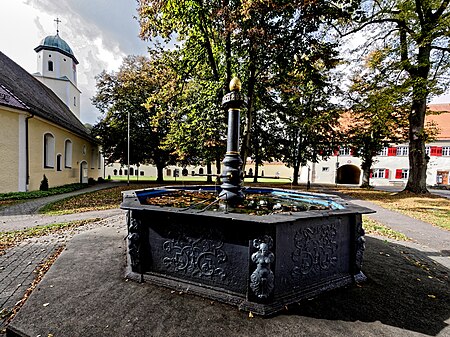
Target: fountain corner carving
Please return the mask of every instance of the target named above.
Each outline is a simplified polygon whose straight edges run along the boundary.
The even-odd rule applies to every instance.
[[[265,236],[261,239],[257,239],[253,240],[253,247],[259,250],[251,255],[251,259],[254,264],[255,262],[257,266],[250,277],[250,287],[255,295],[262,300],[269,298],[273,291],[274,287],[274,275],[270,267],[271,263],[273,263],[275,258],[274,254],[270,250],[273,244],[273,239],[269,236]]]
[[[132,270],[137,272],[141,272],[141,261],[140,257],[141,253],[141,225],[140,221],[130,215],[131,211],[127,211],[127,215],[128,233],[127,237],[128,241],[128,250],[130,257],[130,261]]]

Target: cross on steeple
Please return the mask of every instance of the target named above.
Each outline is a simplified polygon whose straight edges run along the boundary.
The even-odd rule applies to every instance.
[[[56,18],[54,21],[56,22],[57,26],[57,35],[59,35],[59,23],[62,21],[58,19],[60,18]]]

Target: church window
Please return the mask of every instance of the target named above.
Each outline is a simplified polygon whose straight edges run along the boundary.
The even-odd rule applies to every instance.
[[[65,168],[71,168],[72,166],[72,144],[71,140],[67,139],[65,142],[65,149],[64,153],[65,163]]]
[[[56,158],[57,162],[57,171],[62,171],[62,155],[60,154],[58,154]]]
[[[48,71],[53,71],[53,61],[48,61]]]
[[[53,135],[47,132],[44,136],[44,167],[47,168],[54,168],[55,148],[55,140]]]
[[[96,151],[95,153],[94,149],[91,149],[91,169],[94,169],[95,167],[96,160],[95,155],[96,157]]]
[[[118,172],[117,169],[114,169],[113,171],[113,175],[116,176],[117,176]]]

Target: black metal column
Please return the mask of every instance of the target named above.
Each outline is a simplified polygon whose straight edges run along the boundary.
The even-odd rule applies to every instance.
[[[245,103],[244,96],[240,93],[241,85],[239,79],[235,77],[230,83],[230,88],[231,92],[227,94],[223,97],[222,104],[228,111],[227,151],[223,163],[224,167],[222,177],[222,190],[219,196],[222,200],[224,200],[229,204],[236,204],[243,200],[244,198],[242,191],[242,183],[243,177],[241,169],[242,167],[242,161],[239,155],[240,114],[240,109]]]

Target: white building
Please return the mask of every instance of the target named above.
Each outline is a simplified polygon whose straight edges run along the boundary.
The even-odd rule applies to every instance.
[[[450,159],[450,104],[437,104],[428,106],[431,111],[447,111],[438,115],[429,115],[425,120],[436,123],[440,132],[435,141],[426,145],[426,152],[430,159],[429,160],[427,170],[427,185],[449,185]],[[343,147],[331,157],[318,163],[311,163],[311,183],[317,183],[330,184],[334,183],[341,184],[351,184],[360,185],[362,180],[361,159],[352,156],[351,149]],[[375,186],[405,186],[408,179],[409,169],[409,159],[408,155],[409,147],[407,143],[403,144],[392,145],[383,149],[374,159],[371,172],[370,185]]]
[[[362,180],[361,159],[353,156],[350,148],[343,147],[327,160],[322,160],[317,163],[309,163],[299,171],[299,183],[305,184],[309,181],[318,184],[343,184],[360,185]],[[428,106],[431,111],[445,111],[445,113],[427,116],[427,120],[436,123],[440,131],[435,142],[427,144],[426,149],[429,159],[427,173],[427,185],[449,185],[450,159],[450,104],[437,104]],[[374,159],[370,181],[371,186],[404,186],[408,179],[409,169],[408,144],[398,144],[385,148]],[[283,163],[267,163],[259,167],[259,176],[285,178],[287,182],[293,177],[293,169],[286,167]],[[197,174],[206,174],[206,166],[190,167],[172,166],[165,167],[164,177],[172,177],[178,171],[178,177],[187,176],[193,176]],[[149,176],[156,177],[156,167],[143,165],[138,168],[134,166],[130,168],[130,175],[135,176],[139,170],[139,176]],[[116,163],[106,166],[106,176],[127,176],[127,168]],[[246,168],[247,175],[255,170],[254,164],[248,161]],[[211,172],[216,173],[214,164]]]

